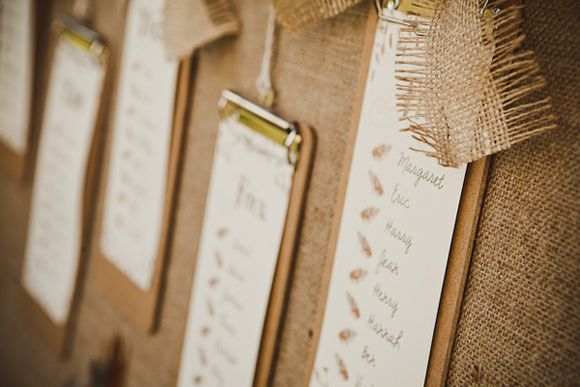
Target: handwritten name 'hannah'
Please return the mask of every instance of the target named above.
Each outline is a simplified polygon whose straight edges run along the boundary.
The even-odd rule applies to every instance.
[[[375,316],[371,314],[367,321],[367,326],[382,340],[393,348],[399,350],[400,348],[401,341],[403,337],[403,333],[402,329],[398,334],[393,333],[387,329],[384,325],[379,323],[375,321]]]

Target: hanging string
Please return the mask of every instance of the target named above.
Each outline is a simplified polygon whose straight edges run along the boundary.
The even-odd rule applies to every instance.
[[[268,108],[273,106],[275,98],[275,91],[272,85],[271,74],[276,28],[276,15],[275,10],[272,4],[270,4],[268,21],[266,35],[265,46],[261,65],[260,72],[256,81],[256,87],[258,94],[260,104]]]

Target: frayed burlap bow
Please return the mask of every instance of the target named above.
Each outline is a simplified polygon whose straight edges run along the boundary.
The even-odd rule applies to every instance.
[[[430,149],[422,151],[435,158],[444,166],[458,166],[505,149],[516,143],[555,127],[555,119],[551,112],[550,100],[539,93],[545,83],[532,52],[519,50],[524,37],[520,31],[521,6],[503,0],[487,2],[487,7],[483,10],[481,0],[412,0],[417,13],[406,21],[412,26],[403,29],[399,40],[397,69],[399,81],[398,106],[410,122],[408,130],[420,143],[428,145]]]

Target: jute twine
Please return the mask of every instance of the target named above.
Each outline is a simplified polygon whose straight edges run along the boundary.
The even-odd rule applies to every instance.
[[[398,46],[398,75],[399,83],[398,107],[406,115],[409,122],[408,130],[419,143],[427,146],[418,149],[435,158],[444,166],[458,166],[508,148],[512,145],[555,127],[555,118],[551,113],[550,100],[536,92],[546,85],[531,51],[519,49],[525,38],[520,29],[521,7],[503,0],[491,1],[484,10],[481,0],[412,0],[417,11],[406,21],[412,25],[403,29]]]
[[[166,0],[164,23],[164,35],[168,58],[183,58],[192,54],[194,50],[220,37],[237,33],[239,27],[237,19],[228,0]]]

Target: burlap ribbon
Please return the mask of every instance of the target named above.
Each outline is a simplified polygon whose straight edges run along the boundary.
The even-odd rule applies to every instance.
[[[542,97],[538,91],[544,87],[544,79],[539,74],[539,69],[532,52],[519,49],[524,37],[520,30],[521,7],[502,0],[489,2],[487,9],[482,9],[481,0],[413,0],[419,21],[411,16],[407,21],[411,26],[403,29],[398,46],[400,91],[397,105],[408,117],[410,124],[408,129],[418,141],[430,149],[419,149],[437,159],[441,165],[457,166],[505,149],[516,143],[555,127],[555,119],[552,115],[549,98]]]
[[[166,0],[164,23],[164,34],[167,53],[170,58],[183,58],[188,56],[196,49],[220,37],[237,33],[239,26],[236,17],[228,0]]]

